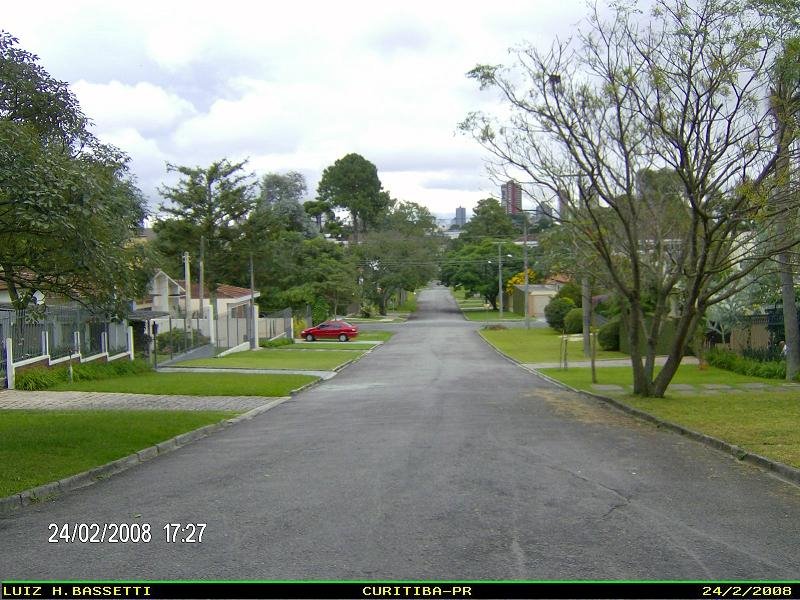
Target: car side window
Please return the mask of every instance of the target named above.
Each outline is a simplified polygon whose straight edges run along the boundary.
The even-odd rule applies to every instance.
[[[327,324],[321,324],[316,328],[319,329],[326,329],[330,326]]]

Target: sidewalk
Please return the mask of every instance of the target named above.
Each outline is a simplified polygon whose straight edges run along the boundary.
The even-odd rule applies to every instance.
[[[0,390],[0,409],[59,410],[214,410],[243,412],[251,410],[275,401],[276,397],[234,396],[192,396],[70,391],[36,391]]]
[[[159,367],[156,371],[161,372],[181,373],[184,372],[210,372],[233,373],[264,374],[297,375],[306,375],[318,377],[324,380],[330,379],[336,375],[338,371],[306,370],[274,369],[255,369],[228,367],[223,368],[213,367]]]
[[[605,359],[595,361],[596,367],[627,367],[631,365],[630,359]],[[548,363],[522,363],[526,368],[536,369],[559,368],[563,365],[558,363],[550,362]],[[573,361],[569,360],[567,367],[590,367],[592,362],[584,360],[577,360]],[[681,362],[682,365],[697,365],[698,361],[696,357],[690,356],[685,356]],[[667,356],[659,356],[655,358],[655,364],[659,366],[664,366]]]

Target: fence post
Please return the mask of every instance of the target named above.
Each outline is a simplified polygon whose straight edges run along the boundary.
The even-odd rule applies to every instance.
[[[210,343],[216,346],[217,342],[217,336],[215,314],[212,306],[209,306],[208,317],[208,322]]]
[[[13,338],[6,338],[5,357],[2,357],[6,362],[7,389],[15,389],[15,376],[13,358]]]
[[[130,360],[134,360],[134,331],[132,326],[128,326],[127,331],[127,342],[128,352]]]
[[[101,353],[105,353],[108,354],[108,334],[105,330],[101,332],[100,349]]]
[[[42,354],[49,356],[50,352],[49,351],[49,334],[47,330],[41,332],[42,344]]]
[[[174,337],[172,331],[172,319],[170,315],[168,318],[169,333],[169,337],[170,359],[174,358],[173,357],[173,355]]]
[[[70,351],[70,355],[75,354],[82,355],[81,342],[81,337],[79,331],[73,331],[73,347]]]

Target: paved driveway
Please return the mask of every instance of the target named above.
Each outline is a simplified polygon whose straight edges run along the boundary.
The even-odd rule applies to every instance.
[[[434,288],[421,293],[417,318],[397,327],[395,338],[336,377],[253,419],[58,500],[0,520],[0,570],[5,578],[288,579],[464,579],[629,579],[796,578],[800,572],[800,490],[712,450],[556,388],[495,354],[474,332],[479,325],[463,321],[446,289]],[[148,524],[154,536],[149,543],[108,544],[48,543],[49,526],[87,522]],[[207,523],[202,544],[166,543],[162,529],[166,523]]]

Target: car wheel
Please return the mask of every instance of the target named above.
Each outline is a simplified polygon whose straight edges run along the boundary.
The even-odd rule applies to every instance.
[[[344,342],[348,341],[348,338],[346,334],[340,334],[338,338],[340,342]]]
[[[307,340],[305,341],[311,342],[315,341],[315,339],[313,335],[311,334],[307,334],[305,338]]]

